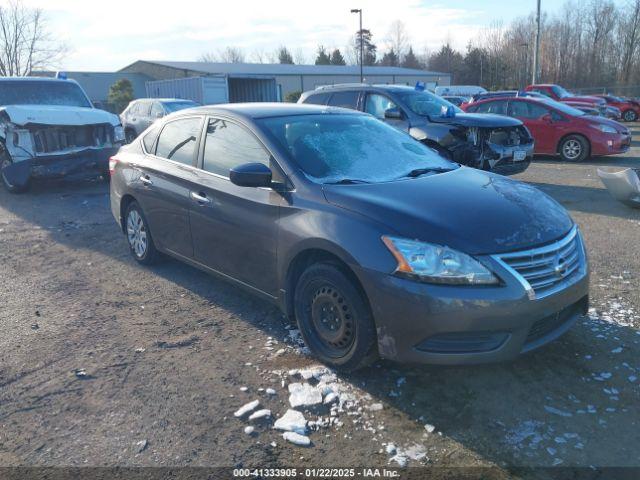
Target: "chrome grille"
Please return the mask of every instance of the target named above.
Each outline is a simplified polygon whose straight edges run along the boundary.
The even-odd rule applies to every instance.
[[[529,294],[530,298],[541,298],[552,294],[560,290],[578,273],[583,271],[585,261],[582,244],[575,225],[568,235],[561,240],[546,246],[524,251],[495,255],[494,257],[521,282]]]

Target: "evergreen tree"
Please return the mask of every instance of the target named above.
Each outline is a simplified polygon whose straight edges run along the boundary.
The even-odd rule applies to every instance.
[[[323,46],[319,46],[317,56],[315,62],[316,65],[327,65],[331,64],[331,59],[330,57]]]
[[[284,46],[282,46],[278,49],[277,53],[278,59],[280,64],[294,64],[293,58],[291,54],[288,49]]]
[[[334,49],[331,55],[330,63],[333,65],[346,65],[346,62],[339,49],[335,48],[337,49]]]

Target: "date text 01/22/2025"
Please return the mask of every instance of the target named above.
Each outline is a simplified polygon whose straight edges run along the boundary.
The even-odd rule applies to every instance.
[[[233,469],[233,476],[239,478],[243,477],[276,478],[296,478],[294,477],[306,478],[400,478],[400,473],[397,469],[379,468],[363,468],[359,469],[351,468],[306,468],[302,469],[292,468],[258,468],[256,469]]]

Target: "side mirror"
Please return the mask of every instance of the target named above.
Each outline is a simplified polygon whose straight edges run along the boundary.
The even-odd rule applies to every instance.
[[[230,181],[237,186],[248,187],[270,187],[272,182],[272,172],[269,167],[261,163],[246,163],[233,168],[230,171]]]
[[[163,112],[156,112],[154,116],[156,119],[163,118],[164,114]]]
[[[401,120],[402,118],[402,114],[398,107],[391,107],[393,108],[386,109],[384,113],[384,118],[387,119],[392,119]]]
[[[548,114],[544,114],[541,118],[542,121],[549,124],[553,123],[553,119],[551,114],[547,113]]]

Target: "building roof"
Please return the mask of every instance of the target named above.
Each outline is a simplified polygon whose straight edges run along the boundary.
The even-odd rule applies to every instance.
[[[240,63],[220,63],[176,61],[153,61],[141,60],[124,68],[120,71],[125,72],[135,64],[140,62],[159,65],[171,68],[200,72],[204,74],[271,75],[359,75],[360,67],[356,65],[310,65],[276,64]],[[383,75],[410,76],[451,76],[447,73],[397,67],[377,66],[365,66],[363,72],[365,76]]]

